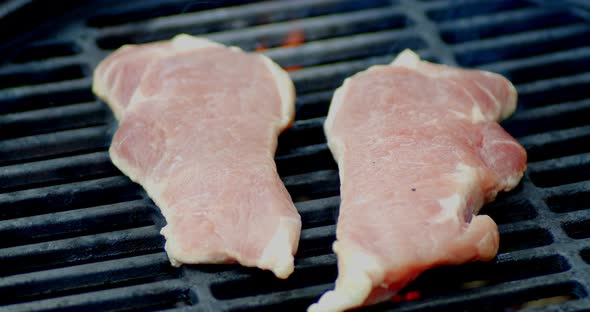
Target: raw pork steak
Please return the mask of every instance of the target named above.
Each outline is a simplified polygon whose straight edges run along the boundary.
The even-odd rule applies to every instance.
[[[516,106],[516,91],[510,82],[496,74],[480,71],[464,70],[425,62],[412,52],[406,49],[389,66],[375,66],[348,79],[335,93],[325,125],[329,146],[339,166],[341,181],[341,205],[337,228],[337,239],[333,247],[338,259],[339,274],[335,290],[326,293],[309,311],[339,311],[386,300],[425,270],[442,264],[458,264],[474,260],[490,260],[497,254],[499,239],[497,227],[490,217],[477,214],[483,204],[493,200],[499,191],[508,191],[517,185],[526,167],[526,151],[496,122],[512,114]]]
[[[166,239],[166,250],[172,264],[219,263],[238,262],[243,265],[271,270],[281,279],[291,274],[302,222],[277,172],[274,158],[278,134],[291,124],[294,116],[294,88],[287,74],[274,63],[262,55],[245,53],[237,48],[228,48],[204,39],[181,35],[170,41],[121,48],[96,69],[94,88],[111,106],[121,120],[110,149],[110,155],[114,164],[133,180],[141,184],[161,210],[168,224],[161,230]]]

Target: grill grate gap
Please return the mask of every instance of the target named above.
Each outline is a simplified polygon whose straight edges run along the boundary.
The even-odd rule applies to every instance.
[[[422,50],[427,47],[425,41],[418,37],[411,31],[407,29],[390,31],[390,30],[360,34],[340,39],[322,40],[318,42],[307,43],[297,47],[272,49],[264,53],[288,71],[294,71],[299,69],[332,64],[344,61],[350,62],[359,61],[372,57],[391,58],[404,49]],[[325,113],[319,116],[325,116]]]
[[[110,127],[104,126],[96,126],[77,129],[67,130],[7,140],[0,141],[0,165],[7,165],[17,163],[46,160],[61,157],[65,157],[87,153],[92,153],[106,150],[109,146],[110,140],[108,133]]]
[[[12,294],[10,288],[8,293],[4,293],[0,301],[3,304],[14,304],[45,299],[72,295],[117,288],[131,287],[136,285],[147,284],[162,281],[171,280],[177,278],[177,274],[173,272],[164,265],[157,269],[151,268],[143,268],[147,271],[141,275],[141,273],[136,276],[110,276],[111,274],[104,276],[102,280],[97,281],[96,284],[88,283],[79,287],[75,287],[72,285],[60,285],[64,289],[54,288],[45,290],[43,293],[28,295],[23,295],[23,293],[18,293]],[[38,285],[29,285],[28,291]]]
[[[453,20],[466,17],[471,17],[481,15],[485,15],[501,11],[514,10],[531,6],[530,2],[519,0],[498,0],[494,1],[460,1],[457,3],[453,3],[449,6],[445,6],[439,9],[435,9],[427,12],[427,15],[435,21],[444,21]]]
[[[546,200],[549,207],[551,211],[558,213],[564,213],[576,211],[583,210],[590,208],[590,192],[580,191],[580,192],[560,194],[550,197]]]
[[[580,255],[585,262],[589,264],[590,264],[590,249],[585,249],[580,252]]]
[[[535,307],[547,306],[552,303],[562,303],[586,297],[587,293],[584,289],[582,285],[576,282],[567,282],[556,284],[532,287],[527,289],[522,289],[511,292],[482,296],[478,298],[475,296],[467,300],[446,305],[443,309],[467,311],[518,311]],[[429,310],[440,310],[442,307],[431,307]]]
[[[302,230],[300,244],[295,258],[300,259],[324,255],[332,253],[332,244],[335,240],[335,235],[336,229],[335,225],[331,225],[327,226],[311,229]]]
[[[508,70],[505,74],[513,83],[518,84],[553,78],[573,75],[587,72],[590,68],[590,56],[586,55],[580,55],[579,57],[553,61],[549,61],[531,66],[524,66]]]
[[[325,117],[301,121],[296,121],[292,128],[288,129],[279,136],[277,153],[276,154],[280,156],[286,154],[285,147],[293,149],[298,147],[326,143],[326,140],[323,131],[323,124]]]
[[[144,21],[155,18],[187,13],[229,6],[256,2],[256,0],[225,0],[220,2],[210,1],[195,1],[187,3],[184,1],[176,1],[179,3],[167,4],[161,4],[154,6],[141,6],[129,9],[128,8],[120,9],[110,13],[97,15],[90,17],[87,21],[88,26],[99,28],[124,24],[134,22]]]
[[[78,129],[106,124],[110,118],[110,113],[102,103],[97,102],[50,108],[12,114],[0,115],[0,127],[4,130],[0,135],[0,139],[15,138],[58,131]]]
[[[10,166],[0,167],[0,193],[50,186],[60,184],[65,184],[94,179],[110,177],[120,175],[120,173],[110,161],[108,154],[105,152],[99,152],[75,156],[28,163],[26,168],[19,164]]]
[[[535,142],[535,145],[526,146],[529,162],[534,162],[541,161],[574,155],[590,153],[590,147],[587,143],[590,138],[590,134],[586,134],[585,131],[575,131],[581,134],[562,137],[562,140],[555,140]],[[540,134],[540,136],[550,138],[547,134]],[[570,129],[573,130],[582,130],[585,128],[580,128],[578,129]]]
[[[247,50],[253,50],[261,46],[267,48],[282,45],[288,32],[298,28],[305,32],[310,30],[302,27],[308,27],[309,21],[302,23],[305,19],[316,19],[320,17],[329,17],[333,14],[350,14],[349,21],[354,24],[355,11],[370,10],[388,5],[390,1],[378,0],[371,1],[346,1],[342,7],[331,1],[294,3],[286,5],[295,7],[291,10],[286,10],[282,8],[278,14],[270,15],[265,12],[257,12],[253,10],[254,14],[250,13],[247,6],[235,8],[236,12],[228,9],[219,14],[228,18],[210,20],[209,16],[204,23],[200,23],[198,14],[188,23],[171,28],[166,24],[175,24],[175,20],[171,19],[162,24],[160,28],[156,27],[149,33],[142,29],[131,31],[120,30],[114,34],[99,37],[96,42],[99,48],[108,50],[117,48],[124,44],[131,43],[143,43],[167,39],[181,32],[188,33],[195,35],[206,34],[213,36],[231,36],[225,39],[213,38],[221,42],[238,45]],[[329,30],[324,26],[331,26],[327,21],[323,23],[316,23],[310,26],[321,31],[306,32],[306,41],[317,40],[312,38],[318,34],[322,33],[321,29]],[[402,26],[403,20],[394,19],[390,24]],[[346,28],[338,23],[331,28],[335,31],[339,28],[344,29]],[[362,23],[358,25],[373,30],[378,30]],[[381,24],[388,22],[381,16]],[[237,13],[233,19],[231,13]],[[241,9],[245,10],[239,15]],[[330,35],[323,35],[324,38]]]
[[[297,209],[301,216],[302,222],[302,227],[304,230],[309,228],[322,227],[328,225],[332,225],[336,223],[339,205],[340,203],[340,198],[335,196],[336,197],[328,197],[315,200],[305,201],[298,202],[296,205]]]
[[[571,268],[564,257],[556,256],[549,256],[512,261],[503,262],[471,263],[460,266],[439,267],[426,272],[407,288],[407,292],[415,290],[419,290],[421,294],[421,298],[425,300],[430,297],[446,295],[455,295],[473,289],[484,287],[488,287],[508,282],[563,272],[567,271]],[[440,281],[445,281],[445,283],[432,283],[433,280]]]
[[[274,48],[285,44],[287,35],[295,29],[301,32],[306,42],[311,42],[331,38],[329,39],[365,33],[404,28],[409,27],[413,22],[396,10],[386,9],[373,9],[364,11],[331,16],[327,19],[320,20],[316,18],[298,20],[265,26],[260,26],[239,31],[224,33],[211,34],[210,37],[215,40],[234,45],[237,45],[246,50],[253,50],[257,48],[261,45],[266,48]],[[150,42],[154,38],[149,38]]]
[[[505,224],[534,219],[537,215],[537,213],[533,205],[525,198],[518,196],[518,194],[510,193],[514,196],[506,197],[502,194],[493,202],[483,207],[479,214],[488,215],[498,224]],[[518,192],[516,189],[514,192]]]
[[[463,66],[474,66],[513,59],[520,59],[574,49],[590,45],[590,38],[588,35],[590,28],[587,23],[578,23],[541,31],[537,30],[515,34],[508,35],[476,42],[469,42],[462,44],[458,44],[454,46],[458,62]]]
[[[72,42],[46,42],[44,43],[31,45],[20,51],[13,57],[9,59],[10,62],[15,63],[23,63],[40,60],[45,60],[49,58],[53,58],[78,54],[82,52],[79,46]]]
[[[85,77],[87,72],[90,72],[87,68],[81,65],[75,65],[73,66],[69,66],[43,71],[19,72],[4,73],[0,74],[0,89],[10,88],[29,85],[41,84],[60,81],[77,79]]]
[[[296,119],[299,120],[311,119],[326,116],[328,112],[329,105],[332,99],[333,91],[329,89],[329,91],[310,93],[311,94],[301,95],[296,98]]]
[[[229,311],[234,312],[264,312],[287,311],[304,311],[312,304],[317,301],[317,294],[312,294],[314,295],[309,295],[304,298],[288,299],[279,304],[260,306],[259,305],[238,307],[230,309]]]
[[[45,108],[69,105],[74,104],[90,102],[95,100],[95,97],[89,89],[80,89],[78,90],[64,90],[57,92],[47,93],[39,95],[34,95],[22,97],[10,98],[4,98],[0,96],[0,114],[13,113]]]
[[[0,234],[12,239],[0,242],[0,248],[4,248],[70,238],[123,230],[148,226],[154,224],[151,213],[154,208],[145,204],[139,204],[135,202],[128,202],[128,204],[123,203],[97,207],[86,208],[59,213],[48,214],[35,217],[28,217],[4,221],[0,221]]]
[[[283,181],[292,198],[295,203],[315,199],[339,195],[339,179],[337,170],[323,170],[304,174],[285,177],[283,177]]]
[[[563,159],[557,159],[551,162],[551,167],[541,166],[547,162],[540,164],[532,164],[530,167],[529,175],[534,184],[540,187],[550,187],[590,180],[590,160],[587,153],[568,157]]]
[[[498,253],[506,253],[514,251],[527,249],[549,245],[553,242],[553,238],[551,234],[548,230],[540,228],[534,228],[525,230],[506,233],[500,233],[500,245]]]
[[[261,273],[257,272],[251,277],[247,279],[236,281],[229,281],[224,283],[214,284],[211,287],[211,291],[215,298],[222,300],[276,292],[301,288],[308,286],[334,282],[337,274],[335,266],[318,266],[307,268],[297,268],[291,276],[286,280],[279,280],[270,273],[266,272]]]
[[[276,162],[278,171],[281,176],[287,176],[301,174],[320,170],[329,169],[336,170],[337,166],[329,150],[323,146],[307,153],[296,153],[278,157],[276,158]]]
[[[522,109],[552,105],[559,105],[559,103],[575,101],[587,99],[590,95],[590,81],[577,81],[571,78],[571,82],[567,84],[559,83],[551,83],[551,81],[545,85],[541,85],[543,89],[530,92],[527,90],[523,90],[519,96],[519,100],[522,106]],[[524,89],[527,87],[522,86],[516,86]]]
[[[468,19],[450,22],[441,25],[441,37],[446,43],[454,44],[502,36],[504,35],[565,25],[579,20],[569,13],[556,11],[551,11],[542,9],[530,8],[525,8],[527,9],[504,12],[495,15],[487,16],[483,19],[470,18]]]
[[[514,117],[502,123],[504,128],[515,137],[519,137],[553,131],[570,129],[585,126],[590,117],[590,101],[585,100],[574,102],[562,102],[559,107],[553,106],[531,111],[533,116],[519,116],[519,113]],[[568,110],[571,107],[578,109]],[[561,112],[558,108],[564,108]]]
[[[151,226],[98,234],[16,247],[4,248],[0,258],[0,262],[3,266],[0,270],[0,277],[45,270],[62,268],[71,266],[112,260],[154,253],[163,251],[163,240],[156,227]],[[36,260],[40,258],[45,260],[41,263]]]
[[[100,179],[53,186],[43,188],[0,194],[0,220],[11,219],[77,209],[139,199],[143,197],[138,185],[133,183],[125,177],[110,177]]]
[[[35,302],[9,306],[9,311],[53,310],[82,311],[110,310],[123,311],[146,311],[146,309],[151,309],[188,306],[192,303],[197,303],[197,298],[193,296],[189,299],[188,289],[178,280],[163,280],[141,285],[130,286],[123,288],[118,288],[103,290],[80,294],[42,300]]]
[[[583,220],[579,221],[574,221],[566,222],[562,225],[564,230],[568,236],[574,239],[581,239],[590,238],[590,220]]]

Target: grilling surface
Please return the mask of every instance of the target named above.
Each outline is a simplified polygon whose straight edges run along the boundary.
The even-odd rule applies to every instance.
[[[131,4],[97,4],[60,19],[43,35],[15,48],[0,66],[0,226],[0,309],[8,311],[166,310],[183,311],[302,311],[332,286],[336,276],[336,259],[331,250],[339,201],[337,168],[325,143],[322,126],[333,91],[347,77],[371,65],[389,63],[402,48],[416,49],[422,57],[438,62],[499,72],[509,78],[519,89],[519,110],[502,125],[527,148],[530,166],[520,186],[483,209],[500,225],[501,249],[495,261],[434,269],[424,274],[391,302],[365,309],[369,311],[412,311],[435,310],[514,311],[539,308],[577,311],[590,310],[590,141],[590,23],[557,7],[545,8],[525,1],[433,0],[361,1],[317,0],[253,2],[249,1],[148,1]],[[111,165],[107,151],[116,123],[107,106],[96,99],[90,91],[92,69],[106,55],[123,44],[167,39],[181,31],[251,50],[260,50],[290,71],[297,90],[296,124],[280,137],[276,160],[278,169],[302,216],[303,230],[294,273],[287,281],[278,280],[269,272],[232,265],[204,265],[173,268],[168,262],[159,232],[164,219],[143,191]],[[303,35],[305,42],[299,45],[286,44],[286,39],[293,31]]]

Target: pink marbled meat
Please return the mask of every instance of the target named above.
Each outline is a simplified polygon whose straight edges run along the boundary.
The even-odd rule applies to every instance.
[[[145,70],[151,62],[161,55],[173,49],[172,45],[170,41],[165,41],[139,45],[125,45],[111,54],[100,63],[94,72],[94,78],[93,91],[109,105],[117,119],[121,119],[124,111],[129,104],[132,96],[135,91]]]
[[[310,311],[339,311],[386,300],[425,270],[442,264],[459,264],[474,260],[490,260],[497,254],[499,239],[497,226],[490,217],[477,214],[483,204],[493,200],[498,192],[510,190],[517,185],[526,167],[526,151],[496,122],[512,114],[516,106],[516,92],[511,83],[501,76],[487,72],[464,70],[423,62],[412,51],[405,51],[389,66],[375,66],[348,79],[335,94],[325,126],[329,146],[339,166],[341,181],[341,204],[334,250],[337,254],[339,273],[335,290],[324,294],[317,304],[310,306]]]
[[[293,86],[286,73],[268,59],[260,55],[246,53],[236,48],[228,48],[203,39],[184,36],[175,38],[169,43],[159,44],[172,46],[174,53],[154,53],[144,71],[130,98],[125,91],[114,95],[131,101],[120,112],[121,120],[110,149],[110,155],[114,164],[133,180],[141,184],[161,210],[167,222],[161,233],[166,237],[166,251],[173,264],[216,263],[238,262],[243,265],[272,270],[279,278],[286,278],[293,270],[293,256],[296,251],[302,222],[277,172],[274,157],[278,134],[291,124],[294,113]],[[115,60],[116,52],[109,61],[125,68],[139,64],[123,54],[123,60]],[[144,60],[154,46],[146,46],[147,52],[141,50],[143,46],[135,46]],[[121,79],[138,74],[136,69],[119,73]],[[116,92],[122,91],[117,86],[105,90]]]

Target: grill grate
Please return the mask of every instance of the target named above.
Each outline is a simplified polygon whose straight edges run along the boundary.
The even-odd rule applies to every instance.
[[[581,311],[590,309],[590,153],[590,92],[590,23],[555,7],[548,9],[523,0],[421,0],[384,0],[218,1],[151,0],[122,4],[113,0],[79,9],[55,22],[33,43],[1,52],[6,56],[0,68],[0,235],[5,238],[0,244],[0,304],[5,311],[157,310],[274,311],[304,309],[332,286],[336,275],[336,259],[331,250],[339,201],[337,168],[325,143],[322,126],[333,91],[348,76],[371,65],[388,63],[398,51],[410,47],[429,60],[500,72],[515,82],[520,95],[519,111],[503,125],[527,148],[531,164],[520,186],[483,209],[500,225],[501,249],[495,261],[434,269],[424,274],[390,302],[365,309],[409,311],[436,310],[515,311],[543,306],[555,310]],[[303,228],[295,272],[287,281],[277,280],[271,273],[230,265],[204,265],[172,269],[167,260],[159,231],[164,220],[143,191],[111,166],[107,151],[115,122],[107,107],[91,94],[91,71],[100,59],[122,44],[166,39],[179,32],[203,35],[223,43],[238,45],[247,50],[262,50],[282,66],[298,70],[290,72],[297,89],[296,124],[280,137],[276,160],[279,171],[302,216]],[[294,30],[304,34],[305,45],[283,47],[287,35]]]

